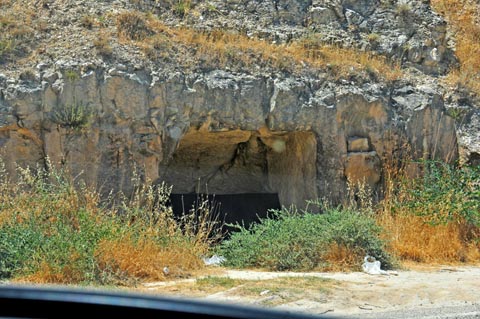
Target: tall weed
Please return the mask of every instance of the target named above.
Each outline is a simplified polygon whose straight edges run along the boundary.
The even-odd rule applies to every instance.
[[[386,174],[392,178],[385,184],[390,185],[388,195],[380,204],[380,211],[377,217],[378,222],[385,230],[383,237],[389,239],[391,250],[402,259],[423,262],[449,263],[454,262],[478,262],[480,258],[480,167],[459,167],[440,162],[431,161],[415,162],[422,174],[416,178],[407,178],[406,171]]]
[[[435,224],[455,222],[465,222],[474,226],[480,226],[480,167],[456,167],[446,163],[434,161],[426,161],[420,164],[423,168],[423,177],[417,179],[408,184],[403,184],[404,189],[401,190],[406,193],[402,204],[408,207],[411,213],[416,215],[425,217],[429,222]]]
[[[154,187],[138,182],[136,190],[130,197],[122,196],[121,206],[112,202],[101,204],[99,194],[83,186],[79,181],[70,179],[67,173],[56,169],[48,160],[45,167],[19,169],[19,180],[15,183],[11,183],[5,173],[4,165],[0,165],[0,196],[2,200],[0,207],[0,277],[26,281],[63,283],[132,284],[139,280],[151,279],[160,280],[168,277],[184,276],[190,272],[202,267],[201,256],[208,251],[210,237],[202,232],[209,228],[189,227],[197,232],[187,232],[187,227],[174,219],[170,208],[166,205],[169,195],[170,188],[165,185]],[[165,272],[165,266],[170,270]]]

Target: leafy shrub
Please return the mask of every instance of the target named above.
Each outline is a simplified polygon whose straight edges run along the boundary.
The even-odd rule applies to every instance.
[[[346,248],[350,253],[356,256],[354,267],[358,267],[366,254],[376,257],[387,269],[393,267],[394,259],[385,251],[385,243],[379,239],[380,229],[371,216],[348,210],[331,209],[323,214],[304,213],[300,214],[293,209],[285,210],[275,211],[270,218],[262,219],[259,224],[255,224],[249,229],[239,226],[239,232],[233,234],[229,240],[223,242],[220,248],[220,252],[227,260],[228,266],[241,267],[259,267],[277,270],[305,270],[329,268],[334,260],[330,260],[329,256],[333,256],[331,249],[338,247]]]
[[[97,274],[96,263],[94,257],[94,252],[101,238],[114,236],[115,232],[114,223],[103,223],[84,210],[79,210],[74,216],[70,216],[50,211],[50,216],[41,218],[47,218],[47,221],[39,221],[39,217],[33,212],[18,214],[8,222],[0,225],[0,255],[2,255],[2,263],[0,269],[0,277],[10,277],[21,274],[27,277],[31,276],[37,281],[68,283],[75,282],[94,281]],[[48,267],[48,275],[45,273]]]
[[[424,175],[422,179],[417,180],[411,185],[405,186],[411,188],[406,190],[409,195],[403,205],[407,205],[411,212],[417,215],[427,217],[431,223],[439,223],[460,222],[464,221],[475,226],[480,226],[480,167],[456,167],[442,162],[430,161],[423,162],[424,171]]]

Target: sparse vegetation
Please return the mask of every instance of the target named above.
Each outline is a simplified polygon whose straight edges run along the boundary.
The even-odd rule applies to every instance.
[[[397,15],[402,16],[400,17],[405,17],[411,12],[411,8],[409,4],[405,3],[401,3],[397,5],[396,10]]]
[[[311,276],[288,276],[270,279],[259,280],[245,279],[234,279],[227,277],[213,275],[197,279],[195,282],[188,282],[178,283],[174,286],[156,287],[156,291],[162,293],[169,293],[198,296],[210,295],[215,293],[230,294],[234,296],[257,298],[264,295],[264,299],[258,300],[261,305],[270,306],[303,299],[307,296],[312,296],[321,297],[329,293],[330,289],[339,283],[334,280]]]
[[[191,1],[192,0],[176,0],[173,5],[173,12],[183,17],[187,15],[191,9],[192,4]]]
[[[68,69],[66,71],[65,69],[64,75],[67,80],[71,82],[73,82],[79,79],[79,75],[76,70]]]
[[[145,18],[143,14],[139,12],[135,11],[128,11],[118,15],[117,20],[117,30],[119,37],[131,40],[144,40],[152,31],[147,27]]]
[[[450,84],[468,88],[478,96],[480,96],[480,14],[478,6],[478,2],[470,0],[432,0],[431,2],[434,9],[445,17],[455,35],[456,46],[455,47],[455,53],[459,60],[459,66],[451,71],[447,79]]]
[[[0,16],[0,64],[12,61],[19,57],[25,56],[30,50],[32,44],[33,30],[30,26],[30,23],[27,14],[22,10],[18,10],[14,16],[8,7],[7,9],[2,9]]]
[[[378,42],[380,38],[380,35],[376,33],[371,33],[367,35],[367,40],[372,44],[374,44]]]
[[[196,288],[203,291],[207,291],[211,292],[212,289],[216,289],[218,288],[225,289],[229,289],[239,285],[240,284],[244,283],[244,281],[232,279],[228,277],[208,276],[207,277],[201,278],[196,280],[195,284]]]
[[[88,29],[92,29],[95,23],[95,20],[93,16],[89,15],[85,15],[81,17],[80,23],[83,27]]]
[[[307,276],[303,276],[301,277],[281,277],[269,280],[246,281],[243,285],[239,287],[237,293],[244,296],[258,296],[262,293],[269,295],[278,295],[282,296],[281,301],[271,301],[267,299],[262,303],[273,305],[276,303],[283,303],[300,299],[309,294],[311,295],[320,296],[323,294],[328,293],[329,288],[335,284],[334,280],[319,277]]]
[[[348,48],[343,48],[324,44],[314,34],[287,44],[277,45],[264,40],[248,37],[232,31],[215,30],[204,32],[188,28],[175,28],[167,26],[151,15],[146,21],[147,28],[155,34],[137,43],[144,51],[149,58],[175,56],[182,52],[182,66],[188,68],[194,65],[201,65],[203,69],[210,67],[215,68],[227,66],[241,66],[263,65],[290,72],[300,71],[306,68],[322,69],[328,69],[330,74],[339,77],[347,77],[352,74],[375,73],[381,78],[390,81],[398,79],[402,73],[399,66],[387,62],[384,57],[378,56]],[[157,48],[161,48],[161,53],[156,55]]]
[[[0,278],[10,278],[35,282],[117,284],[132,284],[141,279],[161,280],[170,277],[183,276],[196,269],[203,267],[200,256],[209,250],[208,236],[203,237],[199,235],[205,229],[186,227],[173,219],[172,212],[165,205],[170,189],[162,184],[159,188],[139,186],[130,199],[124,198],[120,207],[111,203],[101,203],[99,194],[80,184],[74,187],[75,181],[69,180],[63,172],[54,169],[51,163],[47,162],[47,168],[38,167],[34,170],[19,168],[20,180],[16,183],[10,183],[2,163],[0,170]],[[169,268],[168,275],[164,270],[164,266]]]
[[[110,44],[109,38],[107,35],[103,34],[99,34],[97,39],[94,40],[93,44],[95,48],[97,53],[102,56],[107,57],[107,58],[112,56],[113,52],[113,50]]]
[[[75,103],[68,104],[55,108],[52,112],[51,120],[61,126],[66,128],[77,129],[85,128],[88,124],[93,112],[91,107],[82,103]]]
[[[378,217],[378,222],[385,230],[384,237],[390,240],[392,252],[405,260],[411,260],[419,262],[478,262],[480,258],[480,172],[478,167],[457,167],[438,162],[422,162],[417,164],[423,168],[423,176],[418,178],[409,178],[405,171],[401,171],[390,181],[387,192],[387,196],[381,204],[381,212]]]

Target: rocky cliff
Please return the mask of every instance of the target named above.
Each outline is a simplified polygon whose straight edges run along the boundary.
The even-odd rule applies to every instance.
[[[175,192],[207,191],[213,194],[278,192],[282,204],[303,205],[306,199],[325,197],[339,202],[346,193],[347,180],[366,183],[380,192],[383,178],[382,167],[386,160],[405,158],[430,158],[478,164],[480,151],[479,114],[476,98],[449,87],[440,80],[448,69],[455,66],[454,41],[448,37],[446,22],[430,8],[428,1],[279,0],[267,1],[246,0],[212,1],[51,1],[24,2],[37,7],[32,14],[16,6],[22,1],[4,1],[2,18],[16,11],[28,30],[18,41],[17,52],[4,50],[0,57],[0,153],[12,173],[17,165],[43,165],[47,157],[106,192],[121,189],[130,191],[135,170],[147,181],[173,183]],[[358,62],[334,58],[346,50],[352,51]],[[18,26],[11,22],[2,26],[7,32]],[[38,27],[43,20],[49,22],[45,29]]]

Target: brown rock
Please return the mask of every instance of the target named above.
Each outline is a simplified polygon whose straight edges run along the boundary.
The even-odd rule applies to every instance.
[[[369,145],[368,138],[354,137],[348,139],[348,152],[367,152],[370,150]]]
[[[380,160],[376,152],[372,151],[373,152],[358,152],[348,153],[345,164],[345,170],[344,172],[346,177],[349,182],[355,185],[359,183],[365,183],[369,186],[373,188],[380,180],[381,176],[381,165]]]

